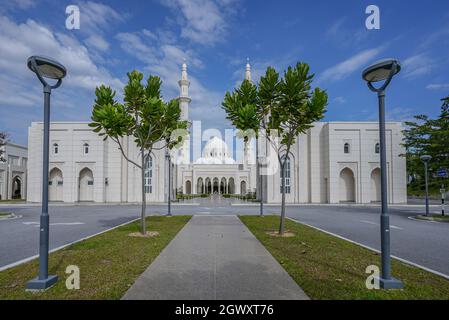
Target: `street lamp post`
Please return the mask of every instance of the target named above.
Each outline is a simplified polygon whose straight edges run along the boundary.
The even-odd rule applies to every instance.
[[[168,167],[168,193],[167,197],[168,205],[168,209],[167,216],[172,216],[171,211],[171,162],[170,153],[167,147],[165,156],[167,161]]]
[[[392,79],[401,69],[400,63],[394,59],[387,59],[378,62],[365,69],[362,74],[363,78],[367,83],[370,90],[378,94],[379,106],[379,125],[380,147],[381,186],[381,207],[382,207],[380,220],[381,226],[381,246],[382,268],[382,273],[379,279],[380,287],[384,289],[399,289],[404,287],[400,280],[391,277],[390,235],[390,227],[388,209],[387,182],[387,174],[385,126],[385,91]],[[374,88],[373,82],[385,81],[379,88]]]
[[[426,216],[429,216],[429,201],[428,182],[428,165],[429,161],[433,158],[429,155],[424,155],[419,158],[423,161],[425,169],[425,191],[426,197],[425,201],[426,211]]]
[[[29,290],[44,290],[50,287],[56,283],[59,278],[55,275],[48,275],[49,229],[48,201],[49,147],[50,119],[50,100],[51,90],[59,87],[67,73],[65,67],[59,63],[49,58],[37,56],[33,56],[28,59],[27,64],[28,68],[36,74],[43,86],[44,98],[44,128],[43,151],[43,166],[42,189],[42,207],[40,219],[40,226],[39,267],[39,272],[38,277],[29,281],[26,287]],[[48,78],[57,80],[56,84],[52,85],[48,84],[45,78]]]
[[[259,170],[258,174],[259,178],[259,184],[260,192],[259,190],[260,200],[260,215],[262,218],[264,214],[263,207],[264,195],[263,190],[264,186],[263,185],[263,179],[262,164],[264,160],[264,157],[260,155],[259,154],[257,161],[257,165]]]

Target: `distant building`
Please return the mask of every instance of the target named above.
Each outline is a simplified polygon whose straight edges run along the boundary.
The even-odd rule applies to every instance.
[[[373,122],[317,122],[307,133],[298,137],[288,156],[286,179],[286,202],[291,203],[367,203],[380,202],[381,193],[380,172],[380,150],[378,124]],[[402,130],[402,122],[388,122],[386,125],[388,198],[390,203],[407,203],[406,176],[406,159],[400,155],[405,153],[405,148],[401,145],[403,137]],[[265,178],[264,189],[265,201],[269,203],[281,203],[281,178],[279,173]],[[266,150],[267,142],[260,141],[260,150]]]
[[[372,122],[319,122],[305,134],[299,136],[288,157],[286,172],[286,202],[291,203],[370,203],[380,201],[379,137],[377,124]],[[141,202],[141,186],[140,169],[125,160],[116,144],[109,139],[105,141],[90,129],[87,122],[52,122],[50,138],[50,169],[49,195],[50,201],[77,202],[83,201],[104,202]],[[186,160],[178,164],[172,164],[172,194],[179,192],[186,194],[228,194],[243,195],[256,192],[257,182],[255,159],[251,145],[245,145],[241,164],[233,159],[226,143],[218,137],[212,137],[205,146],[200,158],[190,162],[190,140],[177,151],[177,158]],[[387,123],[387,155],[389,199],[390,203],[406,203],[406,173],[405,158],[399,156],[404,152],[402,145],[402,126],[400,122]],[[146,160],[144,180],[146,199],[150,202],[166,202],[168,191],[168,162],[165,155],[166,150],[158,148]],[[42,123],[33,123],[29,129],[29,154],[28,201],[41,202],[42,148]],[[272,175],[265,176],[263,186],[264,201],[270,203],[281,203],[281,180],[279,171]],[[183,120],[188,120],[190,102],[187,66],[183,63],[181,79],[178,83],[180,88],[180,104]],[[122,141],[123,151],[129,158],[139,163],[138,151],[132,137],[124,137]],[[262,137],[259,142],[259,149],[262,155],[267,152],[268,143]],[[245,72],[245,79],[251,80],[251,70],[248,62]]]
[[[3,158],[7,161],[3,162],[0,161],[0,200],[19,199],[26,199],[27,183],[27,165],[28,151],[27,147],[8,142],[7,144],[3,146],[4,151]]]

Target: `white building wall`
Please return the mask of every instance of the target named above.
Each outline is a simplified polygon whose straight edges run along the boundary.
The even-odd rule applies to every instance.
[[[21,185],[20,195],[21,199],[25,199],[27,194],[27,174],[28,152],[27,147],[8,142],[7,144],[2,147],[4,151],[2,156],[7,161],[3,162],[0,162],[0,199],[4,200],[13,198],[13,187],[14,179],[16,178],[20,181]]]
[[[371,178],[371,174],[375,169],[380,167],[380,154],[375,154],[375,145],[379,141],[378,124],[374,122],[323,122],[315,124],[306,135],[299,136],[291,151],[295,169],[292,175],[296,181],[292,181],[292,189],[290,194],[286,196],[286,201],[292,203],[341,203],[340,184],[340,174],[345,167],[352,171],[354,178],[354,198],[356,203],[371,203],[373,198],[373,190]],[[397,122],[391,122],[386,125],[388,178],[388,191],[390,203],[406,203],[407,199],[406,184],[406,158],[399,156],[405,153],[402,143],[402,124]],[[268,203],[281,203],[280,182],[280,173],[265,177],[267,182],[266,189]],[[348,154],[344,153],[344,143],[349,143],[351,150]]]
[[[50,173],[53,168],[61,169],[63,177],[63,202],[78,202],[80,198],[80,172],[85,168],[91,169],[93,176],[93,202],[141,202],[141,172],[139,168],[125,160],[121,153],[117,144],[109,139],[105,141],[88,127],[88,122],[52,122],[50,129]],[[42,140],[43,130],[42,123],[32,123],[29,132],[30,157],[29,164],[28,200],[32,202],[41,202],[42,167]],[[153,193],[146,195],[146,199],[151,202],[163,202],[164,192],[158,184],[163,182],[163,171],[164,165],[159,154],[163,151],[157,151],[153,157]],[[126,153],[130,159],[140,164],[139,151],[132,139],[128,137],[123,139]],[[86,142],[89,146],[89,152],[85,155],[83,147]],[[54,143],[58,143],[58,153],[54,153]]]

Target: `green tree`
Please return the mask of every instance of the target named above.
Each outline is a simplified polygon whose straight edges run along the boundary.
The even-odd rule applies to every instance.
[[[7,132],[1,131],[0,132],[0,162],[4,162],[7,160],[5,159],[4,159],[3,155],[5,151],[4,150],[4,146],[6,145],[8,136]]]
[[[145,85],[142,84],[143,74],[135,70],[127,74],[128,82],[124,88],[124,103],[119,103],[115,98],[116,92],[109,87],[103,85],[96,88],[95,93],[96,97],[92,112],[92,121],[89,125],[97,133],[105,139],[109,138],[117,144],[124,158],[141,170],[141,194],[142,198],[141,217],[141,233],[146,234],[145,218],[146,214],[146,203],[144,179],[145,162],[152,151],[165,148],[173,148],[182,140],[182,136],[174,133],[176,129],[187,129],[188,123],[180,120],[181,112],[178,99],[171,100],[167,103],[162,99],[161,92],[162,81],[156,76],[149,76]],[[140,164],[137,160],[131,159],[125,152],[122,142],[123,137],[133,136],[139,151]]]
[[[258,157],[259,156],[258,145],[260,122],[260,115],[257,109],[257,86],[248,80],[244,80],[239,88],[235,89],[232,94],[227,92],[222,103],[222,107],[225,111],[227,115],[227,119],[238,129],[237,136],[243,139],[246,147],[250,142],[252,138],[256,138],[256,155],[257,167],[256,171],[258,187],[260,189],[260,177]],[[262,198],[261,200],[261,207],[262,205]]]
[[[449,96],[441,100],[443,101],[438,118],[432,119],[425,115],[418,115],[414,117],[414,121],[405,122],[406,128],[403,132],[404,136],[403,144],[406,149],[407,169],[409,177],[409,193],[420,195],[424,189],[424,167],[420,157],[425,154],[432,156],[429,166],[430,175],[429,178],[429,186],[432,193],[437,193],[441,180],[433,174],[440,168],[449,168]]]
[[[310,67],[305,63],[300,62],[294,67],[289,67],[277,86],[278,92],[274,94],[275,100],[269,104],[267,108],[269,119],[266,129],[270,131],[267,137],[272,144],[276,151],[281,171],[281,187],[282,193],[281,214],[279,234],[283,235],[285,227],[285,166],[292,146],[295,142],[298,135],[306,133],[309,128],[313,127],[313,123],[323,118],[328,102],[328,98],[327,93],[319,88],[312,89],[311,85],[313,81],[314,75],[310,73]],[[266,91],[270,92],[273,87],[273,83],[271,83]],[[276,133],[278,139],[273,139],[271,132]]]
[[[262,132],[275,151],[281,171],[281,181],[282,201],[279,234],[283,234],[285,230],[285,170],[288,157],[292,146],[295,142],[298,135],[306,133],[309,128],[313,127],[313,123],[323,118],[325,113],[328,99],[327,93],[319,88],[312,89],[311,85],[314,77],[306,63],[298,62],[295,67],[290,67],[285,71],[282,79],[279,78],[279,73],[272,67],[267,68],[265,75],[261,77],[256,93],[256,97],[253,96],[254,88],[250,90],[248,84],[243,82],[241,87],[235,90],[233,94],[227,93],[223,102],[223,106],[227,113],[228,117],[237,128],[242,127],[248,128],[254,126],[258,127],[255,132]]]

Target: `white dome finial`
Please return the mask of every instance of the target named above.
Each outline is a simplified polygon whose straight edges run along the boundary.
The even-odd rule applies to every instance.
[[[187,67],[186,60],[184,57],[183,61],[184,59],[182,66],[182,75],[181,79],[183,80],[187,80],[188,79],[187,72]]]
[[[245,73],[245,80],[251,81],[251,67],[249,62],[249,58],[247,58],[247,61]]]

